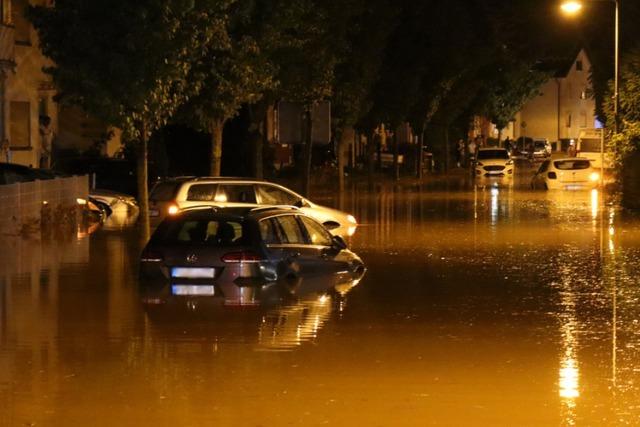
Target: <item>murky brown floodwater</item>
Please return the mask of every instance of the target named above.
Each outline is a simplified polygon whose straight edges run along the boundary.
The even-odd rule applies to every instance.
[[[95,426],[138,425],[169,426],[250,425],[261,426],[302,425],[639,425],[640,412],[640,219],[625,213],[595,192],[533,193],[505,188],[422,192],[409,188],[348,195],[344,203],[362,223],[351,244],[369,266],[362,283],[340,295],[311,294],[284,306],[222,311],[201,301],[165,310],[142,306],[135,276],[140,245],[135,230],[103,230],[63,242],[42,242],[3,238],[0,253],[0,426]]]

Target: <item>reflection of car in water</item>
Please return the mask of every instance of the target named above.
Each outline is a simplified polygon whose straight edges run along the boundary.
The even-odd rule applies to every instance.
[[[585,158],[573,157],[560,159],[548,160],[544,161],[535,175],[532,179],[531,188],[536,189],[591,189],[597,187],[600,181],[600,174],[592,168],[589,160]]]
[[[506,149],[494,147],[495,148],[482,148],[477,151],[477,160],[474,166],[476,179],[481,179],[486,178],[493,179],[509,179],[513,177],[514,169],[514,164],[509,153]]]
[[[315,277],[323,278],[322,283],[358,279],[364,272],[364,265],[360,258],[348,249],[344,241],[339,236],[333,236],[318,222],[294,208],[263,207],[259,208],[223,208],[201,207],[184,211],[163,221],[156,230],[141,255],[140,277],[148,292],[155,289],[157,299],[173,295],[184,296],[207,296],[215,298],[225,305],[248,304],[259,298],[264,286],[271,282],[287,283],[293,293],[300,278],[310,281]]]
[[[167,284],[162,288],[142,286],[142,300],[151,330],[163,335],[174,334],[182,341],[189,335],[198,334],[199,340],[208,339],[217,342],[224,342],[226,337],[254,345],[259,349],[280,351],[294,348],[317,337],[318,333],[334,311],[342,312],[346,308],[347,293],[358,284],[362,276],[354,278],[349,275],[297,277],[292,281],[288,279],[265,283],[259,286],[244,286],[232,300],[203,295],[176,295],[171,292],[171,285]]]
[[[208,205],[228,207],[239,206],[281,206],[288,205],[297,206],[301,211],[325,225],[333,234],[345,237],[354,235],[357,225],[357,221],[352,215],[335,209],[319,205],[306,199],[287,188],[271,182],[237,178],[228,178],[186,177],[169,179],[158,183],[154,186],[149,196],[150,206],[150,215],[154,221],[161,219],[168,215],[175,214],[181,209],[196,206]]]

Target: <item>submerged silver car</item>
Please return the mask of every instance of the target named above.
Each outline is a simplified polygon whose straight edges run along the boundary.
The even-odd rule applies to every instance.
[[[168,295],[215,297],[226,303],[242,301],[244,295],[253,295],[256,287],[261,287],[273,282],[297,283],[301,277],[323,277],[329,281],[334,280],[338,283],[361,277],[365,270],[362,260],[348,249],[342,237],[331,235],[322,224],[294,208],[263,207],[253,208],[217,208],[209,206],[187,209],[165,219],[157,228],[142,253],[140,261],[140,276],[142,284],[147,288],[167,289]]]
[[[249,206],[279,206],[290,205],[298,207],[302,212],[314,218],[321,223],[334,234],[346,237],[353,235],[357,227],[357,222],[354,216],[345,212],[317,204],[307,199],[287,188],[271,182],[239,178],[215,177],[182,177],[161,181],[154,186],[149,196],[150,215],[154,224],[169,215],[175,215],[181,210],[189,207],[207,205],[228,207]]]

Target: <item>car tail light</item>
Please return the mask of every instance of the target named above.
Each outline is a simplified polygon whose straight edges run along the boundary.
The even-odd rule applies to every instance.
[[[144,262],[162,262],[164,259],[163,254],[157,251],[154,251],[150,250],[148,251],[144,251],[141,256],[141,261]]]
[[[555,172],[548,172],[547,176],[548,176],[549,179],[557,179],[557,176]]]
[[[179,208],[177,205],[173,204],[167,208],[167,213],[172,216],[177,214],[179,212]]]
[[[231,252],[226,254],[221,257],[221,260],[226,263],[237,263],[244,262],[251,263],[258,262],[262,261],[262,257],[258,254],[254,252],[250,251],[239,251],[237,252]]]

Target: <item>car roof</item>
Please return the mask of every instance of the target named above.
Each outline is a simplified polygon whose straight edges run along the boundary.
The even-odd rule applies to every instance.
[[[158,183],[165,183],[169,182],[180,183],[192,181],[195,182],[207,181],[224,182],[236,181],[240,182],[255,183],[272,183],[267,181],[253,178],[241,177],[221,177],[199,176],[181,176],[179,177],[174,177],[168,178],[158,181]]]
[[[205,205],[186,208],[180,211],[174,218],[188,218],[192,217],[205,218],[233,218],[238,220],[242,220],[248,218],[252,218],[258,220],[268,217],[281,214],[300,214],[304,215],[296,206],[263,206],[257,205],[253,206],[233,207],[221,207],[213,205]]]
[[[504,151],[508,151],[504,148],[500,147],[482,147],[484,148],[479,148],[478,152],[479,151],[493,151],[497,150]]]

